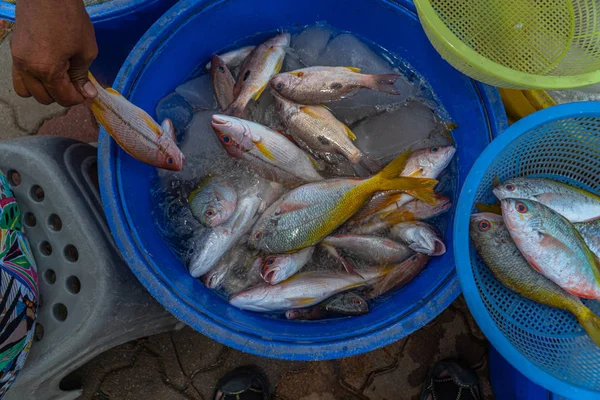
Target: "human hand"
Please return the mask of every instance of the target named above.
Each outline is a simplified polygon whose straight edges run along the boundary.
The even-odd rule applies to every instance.
[[[97,91],[88,78],[88,70],[98,51],[93,27],[82,0],[17,0],[15,29],[11,39],[13,85],[16,93],[22,97],[33,97],[42,104],[50,104],[54,102],[66,107],[75,105],[96,97]]]

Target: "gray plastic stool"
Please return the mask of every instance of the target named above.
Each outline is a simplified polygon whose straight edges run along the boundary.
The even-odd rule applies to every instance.
[[[23,223],[37,263],[41,296],[36,337],[24,369],[4,399],[66,400],[80,397],[82,390],[64,391],[59,388],[59,383],[65,376],[107,349],[138,338],[171,330],[177,328],[177,320],[151,297],[132,274],[117,251],[105,220],[97,187],[96,148],[73,140],[46,136],[36,136],[0,142],[0,169],[7,175],[22,211]]]

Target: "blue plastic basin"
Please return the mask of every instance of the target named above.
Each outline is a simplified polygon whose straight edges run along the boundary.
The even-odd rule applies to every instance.
[[[177,0],[114,0],[88,7],[87,10],[94,25],[99,50],[99,54],[92,66],[92,71],[98,80],[108,85],[112,83],[123,63],[139,39],[162,14],[177,2]],[[0,1],[0,19],[15,21],[15,5]]]
[[[263,356],[299,360],[310,360],[343,357],[370,351],[406,336],[429,322],[449,305],[461,293],[455,272],[452,251],[434,260],[416,280],[365,316],[309,323],[280,320],[236,309],[192,278],[164,241],[153,222],[150,192],[156,169],[130,158],[102,129],[99,148],[100,180],[103,202],[112,232],[129,266],[151,294],[177,317],[198,331],[231,347]],[[506,119],[497,90],[478,84],[458,72],[441,59],[427,39],[416,16],[414,6],[409,1],[353,0],[306,0],[302,4],[288,0],[248,1],[244,0],[202,1],[185,0],[180,2],[165,14],[140,41],[120,71],[114,86],[135,103],[153,114],[159,99],[171,92],[213,53],[246,36],[287,26],[312,24],[318,21],[325,21],[336,28],[353,32],[401,56],[430,83],[442,104],[458,125],[454,135],[458,148],[460,187],[476,158],[495,135],[506,126]],[[448,249],[452,249],[452,232],[449,228],[447,239]]]

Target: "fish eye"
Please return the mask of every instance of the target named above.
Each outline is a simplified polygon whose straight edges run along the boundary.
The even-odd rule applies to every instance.
[[[283,87],[283,83],[279,83],[276,85],[277,89],[282,89]]]
[[[506,183],[505,188],[507,191],[512,192],[516,189],[515,185],[511,184],[507,184]]]
[[[528,211],[528,207],[523,203],[517,203],[516,208],[517,211],[522,214],[527,212]]]
[[[168,158],[167,159],[167,163],[169,164],[173,164],[173,159],[174,158],[170,157]]]
[[[437,147],[432,147],[431,150],[431,152],[435,153],[439,151],[439,148]]]
[[[218,66],[218,71],[220,72],[224,72],[225,71],[223,67],[222,66]]]
[[[223,135],[222,138],[223,143],[228,144],[231,142],[231,138],[227,135]]]
[[[213,210],[209,209],[210,210],[206,210],[205,215],[205,216],[210,217],[214,215],[215,214]]]
[[[279,103],[278,108],[280,110],[282,110],[283,106],[283,103]]]
[[[354,299],[353,302],[355,305],[358,305],[362,304],[362,301],[358,299]]]
[[[267,260],[266,265],[271,265],[275,262],[274,261],[272,258]]]
[[[262,232],[257,232],[254,234],[254,238],[258,240],[260,240],[263,236]]]
[[[489,230],[491,226],[490,222],[486,220],[482,220],[481,222],[480,220],[479,227],[480,231],[485,231]]]

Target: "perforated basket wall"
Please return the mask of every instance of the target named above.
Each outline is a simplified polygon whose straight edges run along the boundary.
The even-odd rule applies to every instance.
[[[570,313],[535,303],[511,292],[495,279],[489,270],[477,255],[471,242],[470,247],[471,267],[475,282],[485,308],[500,331],[517,350],[541,370],[567,383],[592,390],[600,391],[600,348],[591,341],[576,320]],[[524,133],[506,147],[493,161],[485,173],[476,191],[475,203],[490,203],[495,201],[492,191],[492,181],[497,176],[501,181],[514,177],[547,177],[599,193],[600,185],[600,111],[597,116],[568,118],[545,124]],[[600,315],[600,303],[596,301],[585,301],[596,314]]]
[[[584,0],[415,0],[423,25],[428,37],[438,52],[457,69],[473,78],[495,86],[519,89],[544,89],[559,86],[564,89],[592,84],[600,78],[597,72],[600,68],[600,2]]]

